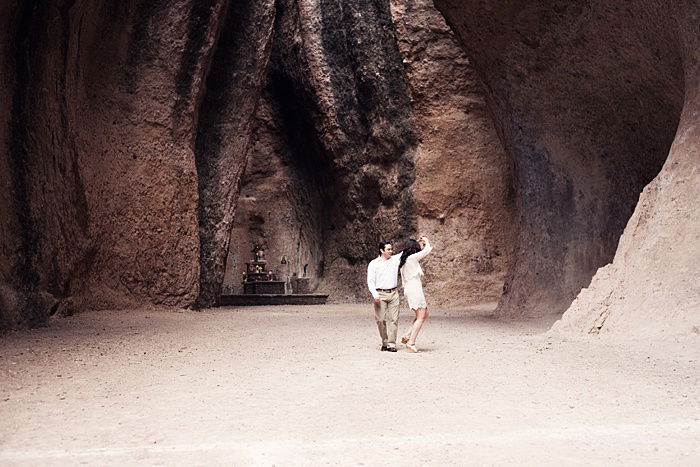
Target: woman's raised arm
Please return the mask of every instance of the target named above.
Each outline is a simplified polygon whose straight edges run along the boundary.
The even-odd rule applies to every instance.
[[[415,258],[416,260],[420,260],[429,254],[432,250],[433,249],[429,242],[428,238],[424,236],[420,238],[425,242],[425,244],[422,250],[410,256],[411,257]]]

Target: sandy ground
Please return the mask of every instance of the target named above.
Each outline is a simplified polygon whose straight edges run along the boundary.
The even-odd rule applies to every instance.
[[[697,337],[665,342],[616,342],[599,338],[560,338],[545,333],[552,321],[501,321],[488,318],[488,307],[434,312],[419,341],[420,354],[381,352],[370,306],[332,305],[309,307],[222,308],[201,312],[141,311],[86,313],[56,321],[48,328],[10,333],[0,337],[0,465],[217,465],[383,465],[700,465],[700,341]]]

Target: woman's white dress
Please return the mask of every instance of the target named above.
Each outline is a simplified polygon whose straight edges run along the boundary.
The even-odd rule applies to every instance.
[[[427,308],[427,303],[424,295],[421,278],[424,274],[419,262],[423,258],[431,252],[432,247],[427,240],[422,250],[407,257],[404,266],[400,269],[404,293],[404,295],[407,299],[410,309],[414,310],[420,308]]]

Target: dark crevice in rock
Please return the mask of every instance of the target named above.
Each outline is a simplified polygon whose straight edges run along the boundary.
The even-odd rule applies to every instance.
[[[337,107],[341,109],[354,109],[358,107],[357,94],[358,88],[353,66],[358,64],[351,61],[351,52],[347,49],[351,44],[350,32],[351,24],[347,21],[352,19],[349,10],[352,6],[348,3],[331,0],[320,0],[319,5],[322,26],[321,37],[323,42],[324,56],[329,68],[330,89]],[[338,121],[340,128],[350,141],[364,141],[367,137],[369,123],[365,114],[361,112],[339,112]]]
[[[235,52],[242,39],[243,28],[241,11],[249,11],[250,7],[247,0],[234,0],[226,10],[224,23],[206,80],[205,92],[200,111],[199,129],[195,141],[195,160],[199,178],[202,182],[201,187],[207,186],[217,167],[212,161],[221,156],[223,138],[227,137],[224,125],[231,116],[225,112],[230,108],[236,83],[234,74],[236,67],[241,64],[236,61],[238,57]],[[182,68],[178,75],[184,74],[186,70]],[[178,81],[178,89],[183,84]],[[203,216],[201,220],[206,220],[207,216]]]
[[[61,42],[62,63],[63,69],[59,78],[60,82],[59,87],[60,91],[61,113],[60,111],[61,126],[64,134],[69,135],[69,125],[67,113],[68,108],[66,82],[69,70],[68,59],[69,44],[71,31],[70,14],[70,10],[74,5],[76,0],[68,0],[60,7],[60,14],[62,27]]]
[[[190,94],[194,91],[192,87],[194,77],[193,72],[201,58],[208,32],[210,28],[211,18],[215,11],[215,6],[220,0],[195,1],[188,17],[186,40],[179,68],[175,77],[176,101],[173,110],[174,129],[180,128],[183,124],[185,110],[194,97]]]
[[[251,237],[250,241],[266,241],[273,245],[274,254],[313,258],[312,277],[323,289],[333,291],[335,300],[356,300],[365,295],[364,270],[366,260],[374,255],[379,239],[402,239],[416,234],[416,218],[411,184],[414,176],[413,159],[417,142],[413,128],[411,104],[387,2],[356,0],[346,2],[322,1],[315,5],[282,0],[278,4],[268,83],[271,115],[257,122],[267,143],[258,145],[253,166],[273,171],[283,185],[297,186],[304,195],[291,200],[290,210],[299,214],[289,221],[313,230],[304,236],[302,250],[293,247],[299,242],[285,242],[277,236],[299,236],[283,224],[277,232],[271,225],[266,231],[267,237],[258,237],[243,225],[237,225],[238,231]],[[251,172],[242,202],[248,210],[273,211],[277,196],[259,175]],[[233,252],[238,264],[248,259],[248,247],[238,245]],[[295,203],[317,205],[317,212],[309,213]],[[299,260],[299,271],[293,271],[301,276],[304,261]],[[248,200],[259,198],[257,209]],[[280,155],[275,145],[284,148]],[[257,193],[254,184],[262,184]],[[270,118],[280,118],[271,125]]]
[[[158,48],[152,45],[152,38],[149,32],[151,25],[157,22],[157,18],[166,11],[171,3],[167,0],[137,0],[133,3],[117,1],[111,4],[115,13],[123,9],[133,15],[131,19],[132,25],[127,50],[125,65],[125,72],[123,76],[125,87],[130,92],[135,92],[139,77],[134,71],[144,64],[152,63],[158,59],[157,52]]]
[[[267,66],[270,39],[274,14],[274,1],[232,0],[227,7],[223,24],[206,78],[205,91],[200,108],[195,141],[195,161],[197,170],[199,199],[198,211],[200,238],[200,290],[197,306],[212,306],[219,295],[224,274],[229,237],[236,199],[240,188],[240,178],[246,163],[250,132],[250,124],[258,102],[263,74]]]
[[[331,178],[331,164],[323,151],[322,143],[318,139],[311,115],[317,112],[309,110],[314,106],[313,99],[309,98],[295,80],[281,69],[271,68],[269,75],[269,91],[278,107],[282,119],[281,126],[289,143],[290,153],[293,158],[290,162],[293,166],[299,169],[300,174],[318,184],[327,185]]]
[[[46,4],[38,2],[23,2],[17,13],[17,25],[13,40],[14,56],[14,90],[12,98],[9,151],[9,162],[11,174],[15,214],[17,218],[20,235],[20,244],[14,272],[19,289],[26,293],[28,299],[24,309],[19,312],[30,325],[43,321],[40,304],[36,300],[36,289],[39,282],[39,272],[37,268],[41,259],[39,227],[32,208],[29,177],[31,173],[31,158],[27,146],[32,129],[31,113],[33,105],[34,92],[32,88],[41,72],[41,56],[34,51],[41,50],[49,14]]]

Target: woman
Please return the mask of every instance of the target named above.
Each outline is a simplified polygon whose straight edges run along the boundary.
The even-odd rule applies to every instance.
[[[424,322],[428,317],[427,305],[423,290],[421,278],[423,274],[419,261],[430,253],[432,248],[427,237],[421,236],[418,241],[411,239],[406,246],[402,253],[399,268],[402,280],[404,291],[404,295],[407,299],[409,307],[415,314],[415,318],[412,325],[402,338],[401,342],[406,345],[407,349],[411,352],[418,353],[415,341],[419,333]]]

